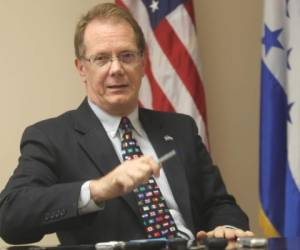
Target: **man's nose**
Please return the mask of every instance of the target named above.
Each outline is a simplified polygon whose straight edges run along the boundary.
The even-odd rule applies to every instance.
[[[117,57],[113,57],[112,59],[111,57],[110,68],[110,73],[114,75],[114,74],[118,74],[119,75],[124,73],[124,69],[122,64]]]

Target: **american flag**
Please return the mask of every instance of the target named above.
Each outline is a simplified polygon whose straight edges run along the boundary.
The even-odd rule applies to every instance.
[[[200,131],[199,132],[204,142],[207,146],[207,137],[206,126],[207,122],[205,100],[204,88],[200,72],[200,65],[198,55],[194,13],[192,0],[116,0],[117,4],[129,9],[141,27],[144,33],[147,45],[145,75],[140,92],[140,102],[144,107],[162,111],[170,111],[188,114],[194,118]]]

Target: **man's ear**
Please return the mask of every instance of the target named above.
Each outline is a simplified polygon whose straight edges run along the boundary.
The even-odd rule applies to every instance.
[[[74,62],[75,64],[75,66],[81,78],[84,83],[86,82],[86,68],[85,66],[80,59],[76,58]]]

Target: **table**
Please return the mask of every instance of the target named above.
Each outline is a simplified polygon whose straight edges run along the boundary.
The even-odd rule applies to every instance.
[[[263,250],[300,250],[300,237],[298,238],[272,238],[268,239],[268,242],[266,247],[260,248],[243,248],[233,244],[226,248],[226,249],[235,250],[248,250],[252,249]],[[3,248],[0,247],[0,250],[95,250],[95,246],[93,245],[88,245],[66,246],[45,246],[31,245],[29,246],[14,246]],[[198,246],[200,247],[189,248],[185,248],[181,247],[176,249],[175,247],[175,250],[201,250],[210,249],[203,246]],[[163,250],[166,248],[157,248],[155,249],[147,247],[142,247],[144,248],[134,248],[134,250],[140,249],[141,250],[147,249],[152,250]],[[130,250],[133,248],[126,248],[126,250]],[[102,249],[105,250],[110,250],[108,249]]]

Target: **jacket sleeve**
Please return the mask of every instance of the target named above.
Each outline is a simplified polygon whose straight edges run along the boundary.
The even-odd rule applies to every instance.
[[[0,233],[2,238],[10,244],[21,244],[39,241],[46,233],[50,233],[76,225],[80,220],[78,213],[78,199],[83,181],[64,183],[59,183],[59,177],[56,172],[59,167],[57,153],[55,148],[46,134],[41,131],[38,127],[33,126],[26,129],[21,140],[21,153],[18,166],[0,196]]]
[[[187,163],[187,174],[189,182],[191,197],[193,219],[194,219],[196,231],[203,230],[207,231],[213,229],[218,226],[225,225],[230,225],[245,230],[249,229],[249,225],[248,218],[236,202],[233,196],[228,193],[219,170],[217,166],[215,166],[205,146],[202,142],[201,138],[198,134],[198,130],[194,121],[190,121],[188,126],[187,131],[191,131],[191,137],[185,140],[192,142],[192,147],[185,147],[190,149],[183,154]]]

